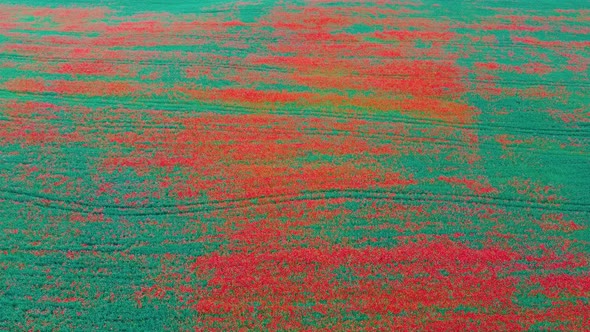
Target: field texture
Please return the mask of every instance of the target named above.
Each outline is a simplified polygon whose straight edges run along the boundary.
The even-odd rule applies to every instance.
[[[111,1],[1,1],[0,6],[0,330],[79,331],[83,330],[198,331],[271,330],[452,330],[588,330],[590,319],[590,7],[586,1],[559,0],[281,1]]]

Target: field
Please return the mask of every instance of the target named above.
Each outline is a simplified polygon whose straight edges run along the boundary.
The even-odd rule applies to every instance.
[[[86,1],[0,1],[0,331],[70,331],[96,330],[179,331],[289,330],[321,331],[409,330],[450,331],[587,330],[590,325],[590,155],[590,6],[583,1],[432,0],[190,1]]]

